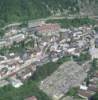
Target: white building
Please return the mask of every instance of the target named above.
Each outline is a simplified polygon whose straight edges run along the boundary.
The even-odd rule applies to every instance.
[[[9,38],[11,42],[17,42],[18,43],[24,40],[25,39],[25,35],[23,34],[17,34],[19,35],[15,35]]]
[[[85,85],[80,85],[80,89],[83,90],[87,90],[89,88]]]
[[[20,80],[15,78],[11,78],[10,81],[11,85],[16,88],[18,88],[22,86],[23,84]]]
[[[0,48],[4,48],[2,47],[6,46],[6,41],[0,41]]]

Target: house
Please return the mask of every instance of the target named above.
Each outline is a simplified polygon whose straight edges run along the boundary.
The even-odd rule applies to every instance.
[[[32,96],[30,97],[29,97],[23,100],[38,100],[37,97],[33,96]]]
[[[90,98],[91,97],[96,93],[88,90],[84,91],[86,90],[79,90],[78,95],[83,98],[86,99]]]

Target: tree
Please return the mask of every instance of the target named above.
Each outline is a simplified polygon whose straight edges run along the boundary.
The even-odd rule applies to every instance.
[[[0,37],[3,37],[4,35],[4,30],[0,30]]]

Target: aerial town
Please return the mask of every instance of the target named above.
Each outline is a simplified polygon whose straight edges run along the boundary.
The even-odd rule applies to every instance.
[[[72,58],[71,57],[72,60],[67,62],[62,65],[51,75],[45,79],[41,81],[39,88],[42,90],[50,96],[54,97],[55,98],[59,98],[66,94],[70,88],[71,87],[75,87],[80,86],[80,88],[78,94],[81,97],[86,99],[98,92],[97,82],[98,80],[98,72],[97,70],[94,74],[92,79],[90,79],[90,83],[89,86],[86,85],[84,80],[87,76],[87,72],[88,72],[90,68],[90,63],[89,65],[90,60],[85,62],[84,64],[79,64],[73,60],[73,56],[78,57],[82,54],[80,53],[86,53],[90,54],[92,61],[94,58],[98,58],[98,33],[94,30],[94,26],[90,25],[91,26],[87,26],[85,25],[80,27],[74,28],[75,27],[67,28],[63,28],[57,23],[47,23],[44,21],[38,21],[40,22],[29,23],[27,27],[20,28],[13,26],[9,27],[11,28],[6,29],[4,36],[0,39],[0,87],[3,87],[10,84],[15,88],[17,88],[21,87],[24,83],[24,81],[29,79],[36,71],[37,67],[39,67],[49,62],[56,62],[60,59],[67,56],[71,56]],[[34,96],[30,99],[24,99],[27,100],[37,100]],[[31,99],[34,98],[36,99]]]

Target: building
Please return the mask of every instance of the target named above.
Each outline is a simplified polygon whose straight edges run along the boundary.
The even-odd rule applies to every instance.
[[[9,84],[10,83],[6,80],[0,80],[0,87],[3,87]]]
[[[98,89],[97,85],[93,84],[91,84],[88,86],[88,90],[95,92],[98,92]]]
[[[95,48],[98,48],[98,38],[96,38],[95,41]]]
[[[21,79],[24,80],[25,80],[32,76],[32,70],[31,70],[28,68],[24,69],[22,71],[18,72],[17,76]]]
[[[6,41],[0,41],[0,48],[2,48],[6,46]]]
[[[95,93],[91,91],[87,90],[86,91],[84,90],[79,90],[78,95],[83,98],[86,99],[87,99],[93,96]]]
[[[85,85],[80,85],[80,89],[83,90],[87,90],[89,88]]]
[[[43,24],[42,26],[36,27],[36,29],[38,33],[38,35],[45,36],[49,36],[54,35],[60,31],[60,25],[56,24]]]
[[[5,56],[0,55],[0,62],[6,60],[8,58]]]
[[[11,84],[14,88],[18,88],[22,86],[24,84],[18,79],[15,78],[11,78],[9,79]]]
[[[46,22],[42,21],[34,21],[36,22],[32,21],[34,22],[29,22],[28,25],[29,28],[37,27],[42,25]]]
[[[0,79],[4,76],[8,74],[9,70],[9,68],[8,70],[9,66],[4,64],[5,65],[1,64],[3,65],[0,65]]]
[[[69,48],[69,50],[68,48],[66,52],[70,55],[79,56],[80,56],[80,50],[75,48]]]
[[[29,97],[23,100],[36,100],[38,99],[34,96],[30,96],[32,97]]]
[[[18,43],[24,40],[25,38],[24,34],[17,34],[19,35],[15,35],[9,38],[10,41],[13,42],[17,42]]]
[[[98,48],[90,48],[89,51],[92,57],[92,59],[97,58],[98,58]]]

